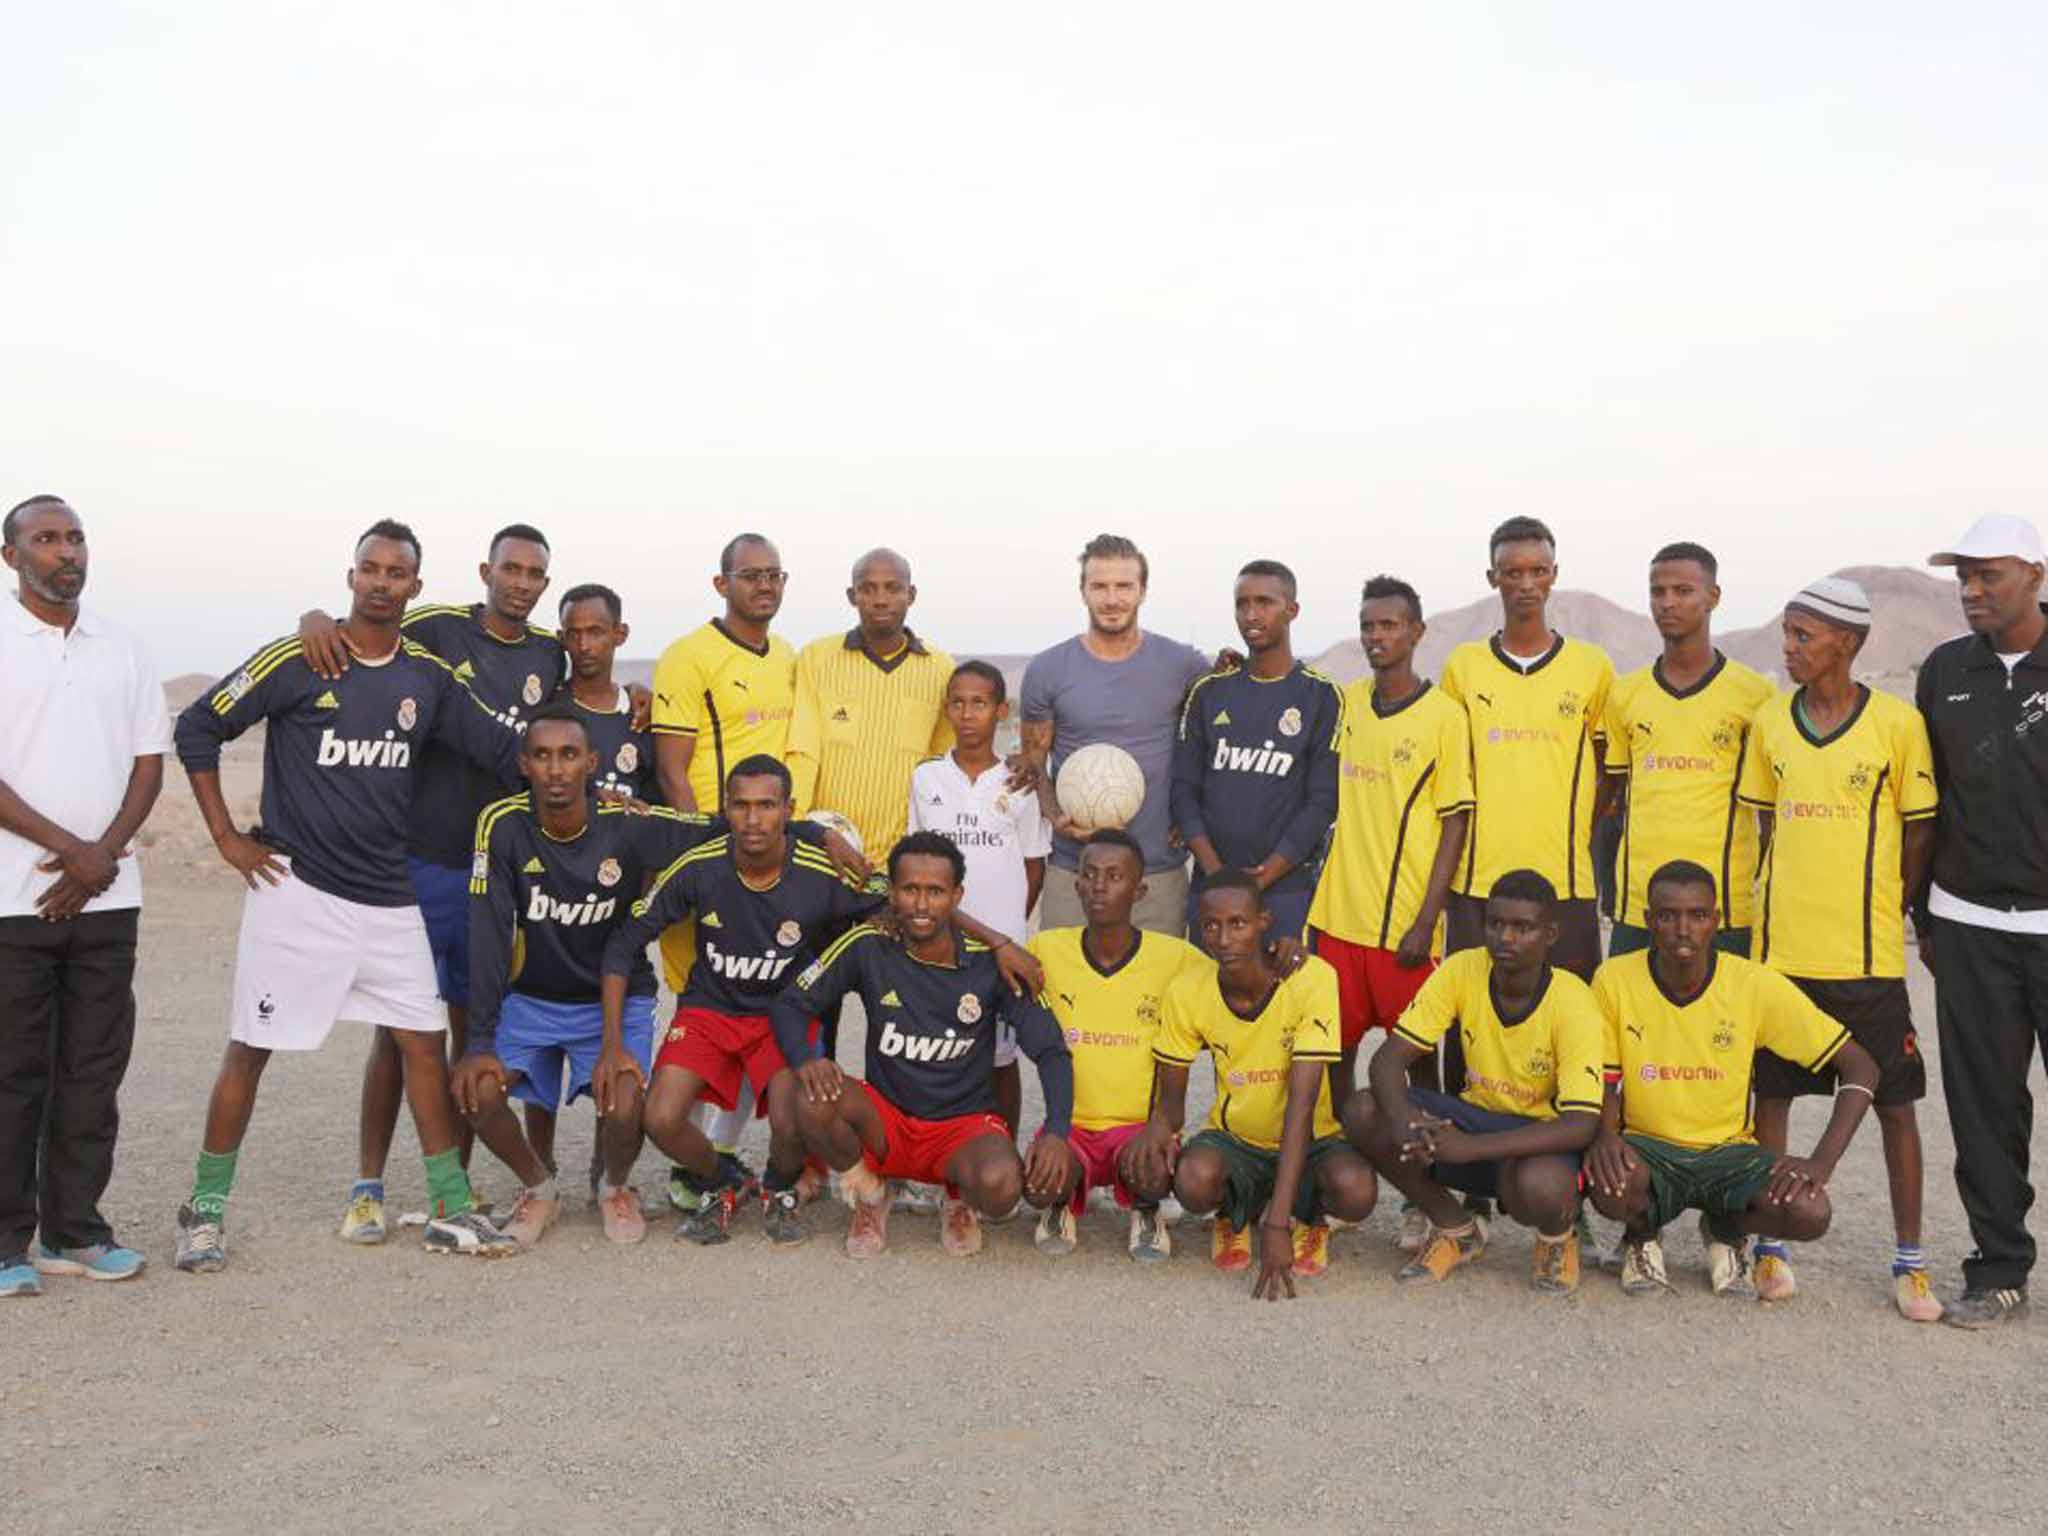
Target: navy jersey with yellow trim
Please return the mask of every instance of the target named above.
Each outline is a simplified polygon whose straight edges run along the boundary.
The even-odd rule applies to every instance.
[[[617,791],[653,805],[664,802],[655,764],[654,738],[651,731],[633,729],[630,699],[622,687],[615,710],[596,710],[575,702],[576,717],[583,723],[597,766],[590,783],[596,792]]]
[[[581,834],[561,840],[545,832],[528,793],[493,802],[478,818],[470,886],[470,1049],[488,1049],[506,991],[556,1002],[595,1004],[599,1000],[605,948],[655,874],[720,830],[710,817],[660,808],[641,814],[619,806],[592,806]],[[653,994],[656,982],[643,947],[629,974],[628,994]]]
[[[516,642],[499,639],[483,626],[484,606],[480,605],[423,605],[409,610],[401,622],[406,637],[444,661],[485,706],[517,730],[534,709],[552,696],[566,676],[566,655],[553,632],[530,626]],[[475,820],[485,806],[521,786],[517,769],[508,778],[484,772],[458,754],[429,750],[424,761],[407,848],[413,857],[450,867],[468,864]]]
[[[339,680],[322,680],[305,664],[297,638],[286,638],[264,648],[180,713],[175,732],[178,755],[188,772],[217,771],[223,746],[259,722],[266,725],[260,820],[250,835],[293,858],[294,875],[316,889],[369,906],[400,907],[417,904],[406,866],[407,835],[416,807],[423,760],[432,749],[473,764],[492,777],[517,774],[519,735],[478,701],[444,662],[409,640],[381,663],[357,658]]]
[[[738,870],[729,836],[714,837],[665,866],[606,949],[605,971],[617,975],[643,960],[647,945],[673,924],[692,920],[695,943],[691,974],[678,1002],[727,1014],[761,1015],[776,994],[849,924],[878,909],[887,897],[879,875],[862,884],[840,871],[821,850],[789,833],[783,866],[775,884],[764,891],[749,885]]]
[[[942,1120],[997,1111],[992,1082],[998,1022],[1007,1021],[1040,1075],[1047,1133],[1065,1137],[1071,1125],[1073,1098],[1072,1064],[1065,1039],[1053,1015],[1037,1001],[1016,996],[1002,977],[990,950],[955,930],[952,965],[921,962],[902,944],[863,924],[848,931],[775,1000],[770,1019],[786,1060],[804,1061],[811,1019],[836,1015],[846,995],[860,995],[866,1016],[865,1078],[891,1105],[915,1119]]]
[[[1206,836],[1226,866],[1250,869],[1277,852],[1294,865],[1273,889],[1308,888],[1315,880],[1319,858],[1337,813],[1339,792],[1337,744],[1344,713],[1343,693],[1330,678],[1299,662],[1286,675],[1265,681],[1242,669],[1210,673],[1196,681],[1183,704],[1176,744],[1170,802],[1174,822],[1187,842]]]

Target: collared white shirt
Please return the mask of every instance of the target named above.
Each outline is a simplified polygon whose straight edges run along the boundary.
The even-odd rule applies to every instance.
[[[953,839],[966,861],[966,880],[960,907],[967,915],[1020,943],[1026,938],[1028,889],[1025,859],[1046,857],[1051,851],[1051,830],[1041,814],[1036,793],[1008,789],[1008,771],[1001,761],[971,780],[950,753],[918,764],[912,774],[909,816],[911,829],[938,831]]]
[[[165,695],[151,659],[131,632],[82,605],[70,632],[43,622],[10,594],[0,615],[0,778],[37,813],[85,840],[98,839],[118,813],[137,757],[167,754],[172,743]],[[60,876],[36,869],[50,852],[11,832],[0,830],[0,917],[36,915],[35,898]],[[86,906],[87,912],[139,907],[143,894],[138,858],[121,858],[113,886]]]

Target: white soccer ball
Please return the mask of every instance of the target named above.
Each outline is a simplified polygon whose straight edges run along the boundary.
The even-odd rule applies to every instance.
[[[865,851],[859,831],[853,822],[841,813],[827,809],[815,809],[808,813],[807,820],[823,828],[837,833],[849,843],[855,852],[865,857]]]
[[[1062,764],[1056,779],[1056,796],[1063,813],[1071,820],[1076,831],[1083,834],[1106,828],[1123,828],[1137,814],[1145,799],[1145,782],[1140,766],[1130,753],[1110,743],[1096,743],[1077,750]]]

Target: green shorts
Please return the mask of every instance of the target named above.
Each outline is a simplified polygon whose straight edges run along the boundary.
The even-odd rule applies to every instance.
[[[1754,1144],[1733,1143],[1705,1149],[1690,1148],[1628,1132],[1623,1138],[1648,1166],[1650,1176],[1648,1224],[1659,1230],[1692,1208],[1713,1216],[1739,1217],[1770,1179],[1776,1155]]]
[[[1186,1142],[1182,1155],[1201,1147],[1219,1154],[1225,1169],[1225,1194],[1217,1212],[1237,1228],[1248,1227],[1263,1212],[1272,1197],[1279,1159],[1279,1151],[1257,1147],[1221,1131],[1206,1128]],[[1321,1215],[1316,1170],[1325,1157],[1351,1150],[1345,1138],[1334,1136],[1310,1141],[1292,1216],[1302,1223],[1317,1221]]]

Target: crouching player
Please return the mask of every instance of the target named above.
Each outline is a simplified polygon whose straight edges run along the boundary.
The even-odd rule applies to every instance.
[[[479,817],[471,881],[469,1034],[450,1089],[481,1141],[521,1180],[522,1188],[499,1228],[525,1248],[535,1245],[559,1216],[560,1199],[553,1167],[532,1143],[507,1103],[511,1098],[552,1113],[567,1099],[590,1093],[600,1116],[601,1177],[598,1200],[606,1237],[622,1245],[641,1241],[646,1228],[629,1178],[642,1141],[640,1079],[650,1060],[655,982],[642,945],[628,976],[619,1051],[606,1055],[600,995],[601,960],[650,876],[708,836],[713,825],[701,815],[656,809],[640,813],[591,803],[590,779],[600,766],[583,719],[566,700],[537,709],[521,742],[520,767],[531,788],[487,806]]]
[[[675,924],[694,921],[694,963],[654,1068],[645,1114],[646,1131],[698,1198],[676,1227],[676,1236],[706,1245],[725,1242],[736,1207],[749,1193],[749,1175],[734,1153],[720,1152],[691,1115],[700,1097],[730,1112],[738,1108],[743,1079],[755,1084],[756,1111],[770,1118],[770,1156],[762,1193],[764,1229],[775,1243],[797,1243],[807,1236],[796,1213],[804,1153],[796,1119],[795,1084],[769,1022],[769,1004],[848,924],[882,906],[881,888],[843,871],[792,827],[792,776],[780,760],[758,753],[739,762],[725,780],[724,814],[731,832],[706,842],[667,867],[607,945],[604,957],[604,1015],[607,1031],[621,1028],[620,1012],[630,1001],[630,982],[650,943]],[[808,1038],[793,1060],[809,1056]]]
[[[1593,989],[1605,1026],[1606,1088],[1600,1132],[1587,1157],[1588,1188],[1599,1211],[1625,1225],[1622,1288],[1629,1295],[1654,1294],[1669,1288],[1658,1234],[1685,1210],[1697,1209],[1714,1292],[1753,1299],[1757,1294],[1744,1249],[1749,1234],[1810,1242],[1825,1234],[1832,1216],[1825,1186],[1873,1100],[1879,1072],[1871,1056],[1784,976],[1713,946],[1718,919],[1715,879],[1704,867],[1674,860],[1654,872],[1647,890],[1651,948],[1610,960],[1596,973]],[[1831,1117],[1811,1156],[1777,1156],[1757,1145],[1749,1100],[1754,1057],[1763,1048],[1811,1072],[1831,1065],[1840,1077]]]
[[[1484,948],[1455,953],[1427,980],[1370,1062],[1369,1088],[1352,1095],[1343,1118],[1350,1142],[1427,1216],[1431,1228],[1420,1251],[1396,1275],[1401,1282],[1438,1281],[1482,1253],[1487,1239],[1481,1220],[1462,1207],[1455,1191],[1497,1200],[1511,1218],[1535,1230],[1530,1284],[1539,1291],[1567,1295],[1578,1287],[1581,1255],[1574,1227],[1579,1207],[1581,1155],[1597,1134],[1601,1106],[1603,1025],[1590,991],[1575,975],[1551,968],[1548,957],[1558,935],[1555,888],[1532,870],[1515,870],[1494,882],[1485,907]],[[1462,1042],[1467,1074],[1459,1097],[1407,1086],[1409,1069],[1454,1030]]]
[[[1045,969],[1043,1000],[1063,1028],[1074,1066],[1074,1128],[1068,1138],[1081,1165],[1070,1201],[1052,1203],[1042,1211],[1034,1241],[1041,1252],[1061,1256],[1076,1247],[1079,1218],[1092,1188],[1110,1187],[1119,1206],[1130,1212],[1129,1253],[1139,1263],[1157,1263],[1171,1256],[1170,1235],[1157,1201],[1136,1196],[1127,1169],[1130,1144],[1144,1128],[1151,1108],[1155,1070],[1153,1052],[1167,990],[1181,972],[1208,962],[1185,941],[1135,927],[1131,913],[1146,891],[1144,853],[1138,842],[1122,829],[1104,829],[1089,835],[1080,849],[1075,879],[1086,926],[1040,931],[1029,948]]]
[[[1137,1197],[1157,1201],[1171,1189],[1191,1214],[1216,1214],[1211,1257],[1226,1272],[1250,1267],[1250,1223],[1260,1221],[1260,1253],[1253,1297],[1293,1297],[1295,1273],[1313,1278],[1327,1268],[1328,1232],[1324,1216],[1360,1222],[1372,1212],[1378,1189],[1372,1170],[1344,1140],[1330,1104],[1330,1069],[1341,1057],[1337,978],[1328,963],[1313,957],[1285,976],[1265,948],[1269,918],[1256,877],[1229,869],[1208,878],[1196,907],[1202,946],[1214,960],[1186,970],[1168,990],[1155,1049],[1157,1104],[1126,1160],[1126,1178]],[[1208,1126],[1177,1153],[1190,1067],[1204,1048],[1215,1066],[1216,1094]]]
[[[885,1250],[890,1179],[945,1184],[940,1236],[946,1253],[965,1257],[983,1245],[978,1216],[1005,1217],[1022,1197],[1038,1210],[1071,1197],[1077,1166],[1067,1139],[1074,1104],[1071,1060],[1057,1022],[1039,1003],[1014,995],[991,950],[958,927],[955,916],[965,876],[965,861],[951,838],[919,831],[899,840],[889,857],[890,906],[900,941],[865,925],[851,929],[774,1002],[770,1019],[785,1059],[800,1061],[798,1119],[807,1148],[840,1173],[842,1193],[854,1210],[845,1248],[852,1258],[869,1258]],[[1006,1022],[1038,1071],[1045,1107],[1045,1125],[1024,1160],[997,1111],[992,1078],[998,1026]],[[865,1081],[846,1078],[831,1059],[806,1060],[812,1019],[835,1015],[848,994],[859,994],[866,1018]]]

